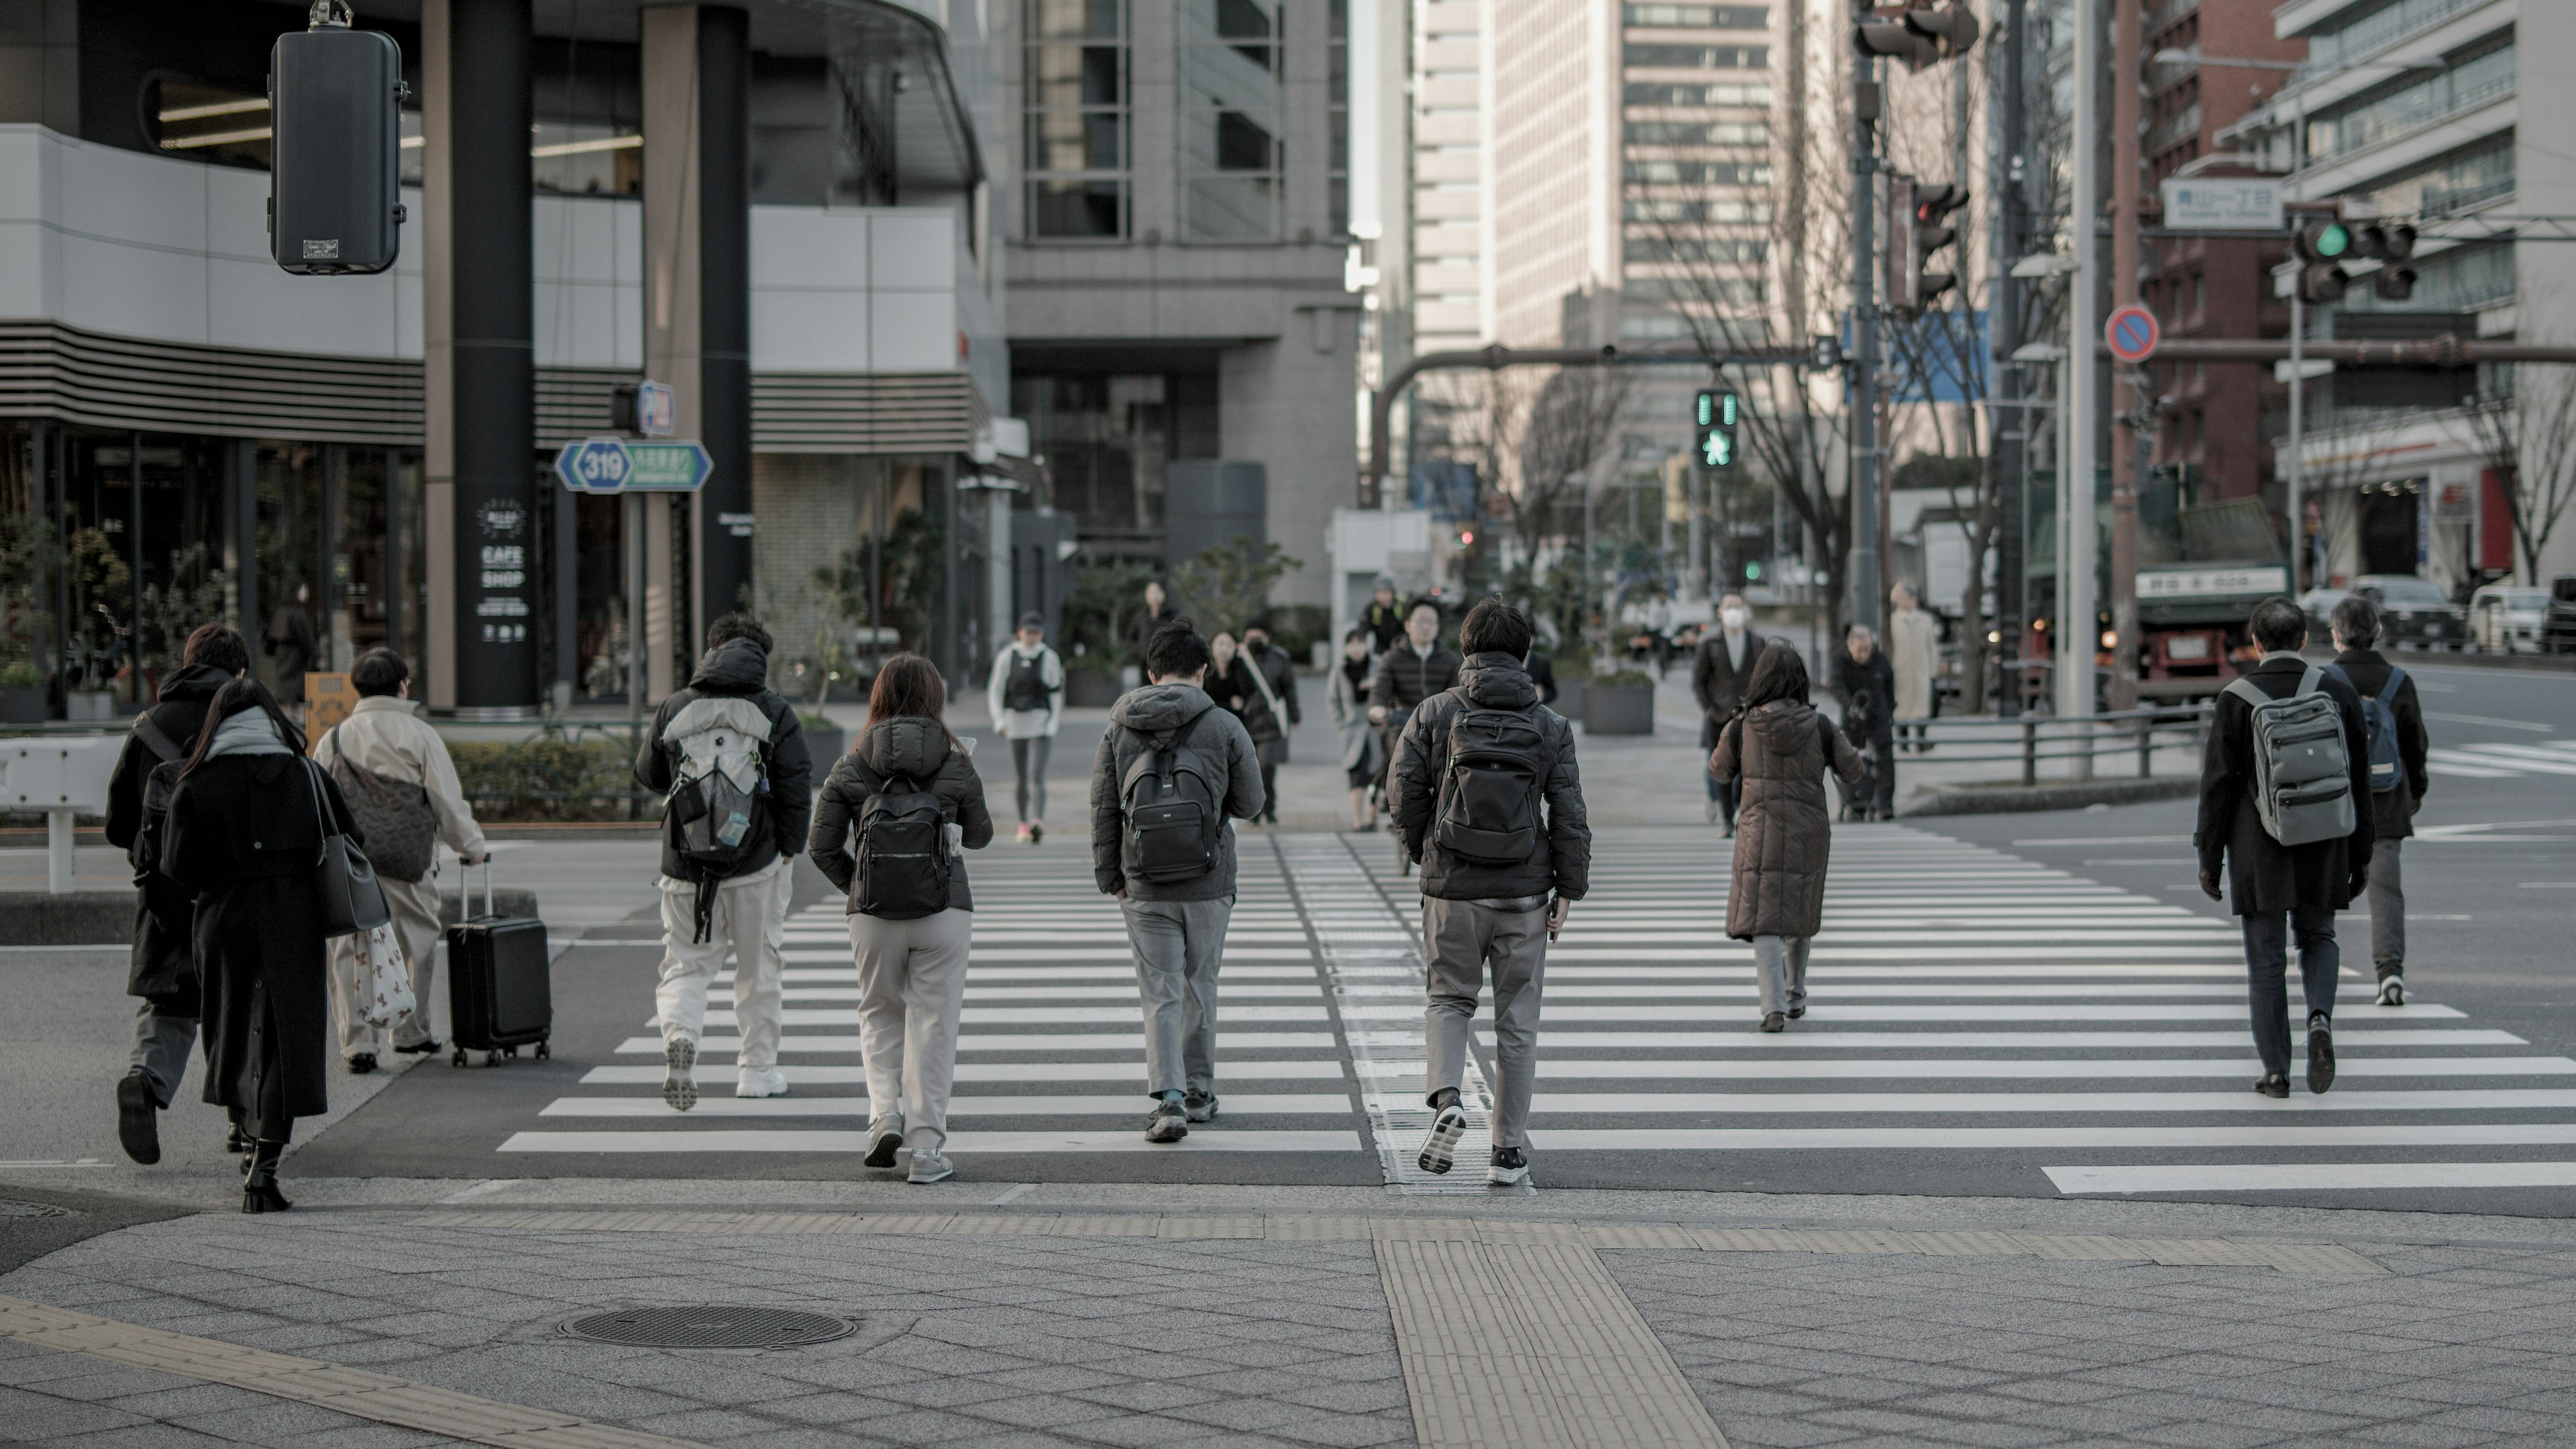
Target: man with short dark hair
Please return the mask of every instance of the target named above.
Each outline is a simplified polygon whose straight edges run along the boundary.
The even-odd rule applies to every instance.
[[[1405,631],[1405,610],[1398,605],[1395,584],[1392,578],[1381,575],[1374,582],[1371,602],[1366,606],[1360,626],[1370,637],[1372,654],[1382,655],[1394,647]]]
[[[2216,700],[2207,736],[2194,841],[2200,862],[2199,885],[2212,900],[2229,899],[2241,922],[2248,965],[2252,1029],[2264,1072],[2254,1089],[2271,1098],[2287,1097],[2290,1042],[2285,976],[2290,936],[2298,942],[2308,1034],[2307,1084],[2314,1094],[2329,1090],[2336,1072],[2330,1027],[2340,963],[2333,914],[2366,888],[2375,827],[2370,808],[2366,733],[2359,698],[2348,682],[2300,657],[2307,622],[2297,603],[2275,596],[2254,608],[2247,629],[2264,658]],[[2343,728],[2355,822],[2350,834],[2285,846],[2268,833],[2260,812],[2252,695],[2276,701],[2315,691],[2332,699]],[[2228,890],[2221,891],[2221,867],[2228,869]]]
[[[1868,798],[1844,802],[1857,820],[1894,818],[1894,671],[1887,656],[1877,648],[1875,632],[1866,625],[1853,624],[1847,631],[1845,649],[1833,655],[1833,687],[1843,711],[1842,729],[1847,739],[1867,756],[1871,767]]]
[[[466,866],[488,860],[488,850],[443,739],[411,706],[408,662],[389,649],[377,648],[358,659],[349,676],[359,697],[348,716],[314,744],[313,758],[336,777],[366,839],[408,969],[416,1003],[412,1013],[387,1027],[367,1023],[364,1012],[371,987],[358,935],[335,937],[328,942],[330,990],[342,1058],[356,1074],[373,1071],[386,1047],[405,1055],[435,1052],[442,1046],[432,1030],[436,948],[440,935],[435,845],[442,840]],[[396,863],[397,842],[420,852],[419,873]]]
[[[2362,698],[2388,711],[2381,727],[2392,730],[2398,763],[2393,779],[2383,781],[2374,774],[2370,813],[2374,827],[2367,891],[2372,927],[2372,950],[2379,1006],[2404,1005],[2406,938],[2401,862],[2402,842],[2412,835],[2411,821],[2428,790],[2428,738],[2415,681],[2375,649],[2381,626],[2378,608],[2367,597],[2347,594],[2330,612],[2330,629],[2338,653],[2334,663]]]
[[[139,998],[128,1074],[117,1084],[120,1143],[131,1159],[149,1165],[160,1160],[156,1115],[173,1101],[197,1035],[202,1000],[193,944],[194,893],[159,871],[157,855],[133,861],[137,887],[136,927],[127,994]],[[111,775],[105,826],[108,843],[133,854],[145,831],[148,781],[156,768],[188,757],[215,692],[251,667],[247,642],[237,630],[218,622],[200,625],[184,642],[181,667],[159,681],[155,706],[136,720]],[[157,837],[143,842],[149,852]]]
[[[1404,612],[1404,637],[1382,653],[1370,688],[1368,718],[1382,730],[1386,766],[1391,769],[1398,742],[1413,710],[1458,683],[1462,662],[1459,654],[1438,645],[1442,616],[1439,606],[1428,598],[1415,600]],[[1381,800],[1390,798],[1386,773],[1381,773]]]
[[[1046,620],[1038,613],[1023,614],[1013,640],[1005,644],[995,657],[987,681],[988,714],[998,734],[1008,741],[1016,774],[1017,841],[1034,845],[1043,841],[1048,759],[1061,719],[1066,675],[1059,655],[1045,642]]]
[[[1715,749],[1720,732],[1741,706],[1743,690],[1763,643],[1750,629],[1751,612],[1740,594],[1729,592],[1720,599],[1713,627],[1702,631],[1692,672],[1693,694],[1703,713],[1699,744],[1704,757]],[[1721,781],[1703,769],[1701,773],[1707,796],[1707,818],[1715,824],[1722,816],[1725,836],[1733,837],[1739,788],[1738,780]]]
[[[1236,890],[1236,842],[1231,820],[1256,818],[1265,804],[1256,750],[1243,723],[1208,697],[1203,688],[1212,653],[1187,619],[1174,619],[1153,636],[1144,655],[1149,682],[1117,700],[1095,758],[1091,791],[1091,838],[1097,889],[1120,900],[1141,995],[1151,1112],[1144,1132],[1149,1142],[1178,1142],[1193,1122],[1207,1123],[1218,1115],[1214,1057],[1222,950]],[[1131,793],[1155,789],[1158,762],[1172,770],[1174,810],[1189,815],[1193,826],[1213,825],[1214,841],[1207,855],[1183,869],[1146,872],[1144,846],[1129,811]],[[1183,790],[1184,757],[1205,774]],[[1215,820],[1201,822],[1196,809],[1213,809]]]
[[[1535,639],[1527,616],[1490,597],[1470,610],[1460,635],[1468,654],[1457,684],[1420,705],[1404,729],[1392,775],[1392,806],[1402,848],[1420,870],[1428,1000],[1426,1006],[1427,1102],[1438,1114],[1419,1159],[1424,1171],[1446,1173],[1468,1122],[1460,1099],[1472,1020],[1489,969],[1495,998],[1495,1084],[1488,1183],[1513,1186],[1528,1177],[1526,1126],[1533,1086],[1545,950],[1588,887],[1590,837],[1570,724],[1542,705],[1522,663]]]
[[[735,967],[733,995],[737,1026],[737,1098],[783,1096],[789,1087],[777,1065],[784,937],[796,856],[805,848],[812,809],[811,759],[794,706],[766,685],[771,636],[752,615],[729,612],[709,625],[706,651],[688,685],[662,701],[634,766],[638,784],[673,801],[664,814],[660,890],[665,953],[657,997],[657,1019],[665,1050],[664,1101],[683,1112],[696,1105],[695,1067],[708,990],[731,949]]]

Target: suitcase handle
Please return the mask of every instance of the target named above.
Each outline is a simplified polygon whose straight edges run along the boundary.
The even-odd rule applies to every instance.
[[[472,868],[460,858],[459,897],[459,922],[470,918],[467,896]],[[485,875],[486,917],[494,915],[494,904],[492,862],[491,852],[487,849],[483,862]]]

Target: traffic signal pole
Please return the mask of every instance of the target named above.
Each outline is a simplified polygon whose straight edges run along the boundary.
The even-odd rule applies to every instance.
[[[2055,710],[2061,720],[2084,722],[2094,714],[2095,590],[2096,535],[2094,489],[2097,408],[2095,346],[2102,328],[2097,314],[2099,181],[2099,47],[2091,0],[2073,6],[2074,31],[2072,81],[2075,138],[2068,215],[2075,267],[2067,299],[2068,351],[2062,374],[2061,420],[2065,462],[2060,470],[2057,549],[2058,603],[2055,633]],[[2075,779],[2090,778],[2090,753],[2077,753],[2070,762]]]
[[[2111,710],[2124,711],[2136,706],[2139,656],[2139,612],[2136,589],[2139,544],[2137,496],[2138,454],[2147,431],[2140,426],[2154,405],[2154,388],[2141,384],[2133,411],[2118,412],[2110,462],[2112,511],[2110,577],[2114,650],[2106,703]],[[2140,0],[2114,0],[2112,87],[2113,164],[2112,203],[2113,304],[2116,308],[2138,302],[2140,167]]]
[[[1852,299],[1855,346],[1847,395],[1852,440],[1850,465],[1852,610],[1847,621],[1877,630],[1880,624],[1878,523],[1880,514],[1877,420],[1878,376],[1878,321],[1874,293],[1876,125],[1883,101],[1874,78],[1874,55],[1863,45],[1854,45],[1852,60]],[[1865,22],[1874,18],[1865,4],[1856,5],[1856,19]]]

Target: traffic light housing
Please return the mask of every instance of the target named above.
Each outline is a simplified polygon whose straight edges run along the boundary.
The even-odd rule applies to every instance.
[[[1888,305],[1894,311],[1908,316],[1921,312],[1936,296],[1955,287],[1956,279],[1952,273],[1931,270],[1935,253],[1957,241],[1957,230],[1947,224],[1946,218],[1969,201],[1968,188],[1955,184],[1926,184],[1901,176],[1891,179],[1890,225],[1886,253],[1888,273]]]
[[[1707,389],[1697,392],[1695,401],[1696,444],[1693,458],[1700,466],[1711,469],[1731,468],[1738,462],[1738,445],[1742,405],[1740,395],[1730,390]]]
[[[2355,230],[2354,249],[2360,256],[2381,262],[2381,266],[2371,279],[2375,296],[2384,301],[2403,301],[2410,298],[2419,275],[2409,264],[2417,241],[2416,228],[2403,222],[2365,224]]]
[[[268,221],[273,260],[289,273],[312,275],[373,274],[389,269],[397,259],[405,210],[399,199],[400,100],[406,93],[397,43],[383,32],[352,29],[347,5],[339,0],[319,0],[309,30],[280,34],[274,43],[268,85],[273,139]]]
[[[1974,48],[1981,33],[1978,19],[1962,0],[1944,0],[1940,3],[1882,7],[1869,12],[1877,19],[1861,21],[1855,28],[1855,43],[1862,52],[1901,60],[1913,72],[1964,55]]]
[[[2340,221],[2311,221],[2300,226],[2293,238],[2293,250],[2300,265],[2296,283],[2299,300],[2310,305],[2325,305],[2341,300],[2351,278],[2339,262],[2354,251],[2354,237],[2350,228]]]

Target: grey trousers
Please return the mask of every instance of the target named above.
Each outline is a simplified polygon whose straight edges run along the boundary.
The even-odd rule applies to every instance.
[[[2401,837],[2376,840],[2368,870],[2367,896],[2372,927],[2372,957],[2378,981],[2403,973],[2406,949],[2405,899],[2402,884]]]
[[[1766,1015],[1804,1008],[1806,998],[1804,983],[1812,938],[1757,934],[1753,940],[1761,1012]]]
[[[1472,902],[1424,898],[1423,935],[1426,946],[1426,1095],[1461,1087],[1471,1028],[1485,974],[1490,970],[1495,1001],[1495,1075],[1491,1141],[1496,1148],[1527,1146],[1527,1125],[1535,1072],[1547,938],[1545,908],[1507,912]]]
[[[166,1108],[175,1096],[184,1074],[198,1033],[198,1018],[161,1015],[150,998],[138,999],[134,1029],[134,1040],[129,1062],[130,1071],[141,1071],[149,1080],[157,1104]]]
[[[1046,774],[1052,743],[1052,736],[1040,735],[1025,739],[1012,738],[1010,744],[1016,779],[1015,791],[1017,814],[1019,822],[1043,821],[1046,811]]]
[[[1214,1053],[1218,1008],[1218,981],[1233,896],[1201,901],[1139,901],[1130,896],[1122,905],[1138,977],[1145,1036],[1149,1097],[1172,1091],[1212,1093],[1214,1089]]]
[[[899,1116],[906,1146],[937,1153],[946,1143],[946,1119],[954,1075],[957,1035],[968,972],[971,912],[954,908],[912,920],[888,920],[854,912],[846,917],[862,994],[859,1003],[862,1051],[872,1122],[890,1115]]]

